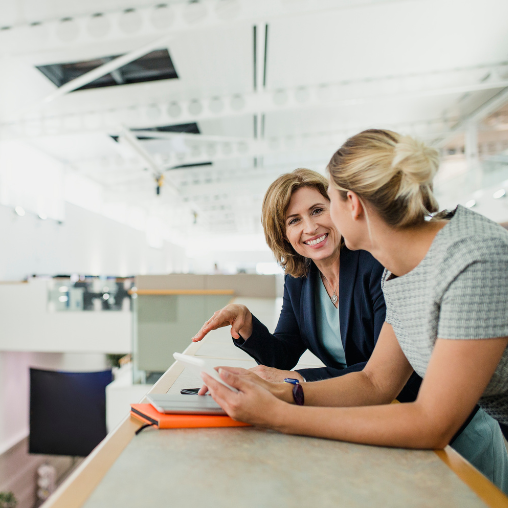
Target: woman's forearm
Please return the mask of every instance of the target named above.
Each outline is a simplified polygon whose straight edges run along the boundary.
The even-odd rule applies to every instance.
[[[440,428],[439,424],[432,422],[418,403],[397,404],[379,406],[330,408],[298,406],[284,404],[274,415],[270,426],[274,429],[285,433],[318,437],[363,444],[410,448],[429,449],[444,448],[453,435],[454,429],[446,428]]]
[[[400,392],[413,372],[412,368],[401,349],[391,326],[385,323],[379,337],[378,342],[370,359],[362,371],[350,373],[336,378],[304,384],[305,405],[315,406],[336,407],[367,406],[388,404],[394,400]],[[279,397],[287,401],[287,398]]]
[[[359,372],[353,372],[337,378],[310,383],[305,384],[304,389],[306,405],[317,406],[336,407],[365,406],[386,404],[391,402],[396,397],[397,393],[388,392],[380,389],[364,371]]]
[[[382,387],[374,390],[378,397],[391,389],[389,380],[384,381],[397,365],[385,358],[375,358],[376,350],[370,362],[376,362],[371,368],[372,375],[365,372],[347,375],[336,380],[336,388],[342,388],[334,395],[328,384],[335,380],[304,384],[305,406],[299,407],[278,402],[276,410],[268,414],[268,425],[283,432],[335,439],[367,444],[414,448],[441,448],[445,446],[464,422],[484,392],[508,344],[508,337],[478,340],[437,340],[417,399],[414,403],[375,405],[368,407],[350,407],[366,403],[369,399],[369,381],[374,388],[376,384]],[[401,383],[410,374],[410,370],[400,367],[397,384]],[[351,406],[347,407],[304,407],[310,405],[315,406],[322,402],[330,405]],[[324,388],[321,394],[314,392],[320,384]],[[385,369],[385,375],[379,375],[375,372]],[[358,389],[344,382],[349,379]],[[450,363],[450,357],[456,360]]]
[[[362,372],[353,372],[340,377],[315,382],[303,383],[303,387],[306,406],[340,407],[363,406],[380,405],[390,403],[398,394],[388,390],[383,390],[378,387],[366,373]],[[282,400],[288,402],[292,402],[292,385],[280,384],[273,387],[272,393]]]

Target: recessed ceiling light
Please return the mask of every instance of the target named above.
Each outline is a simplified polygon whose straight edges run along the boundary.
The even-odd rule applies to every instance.
[[[475,206],[476,206],[476,201],[472,199],[472,200],[467,201],[465,204],[466,207],[471,208]]]
[[[24,216],[25,215],[25,211],[23,207],[19,206],[16,206],[14,209],[15,213],[20,216]]]
[[[493,194],[493,198],[498,199],[502,198],[507,195],[505,189],[500,189]]]
[[[43,213],[39,213],[38,215],[39,219],[44,220],[48,219],[47,218],[47,215]]]

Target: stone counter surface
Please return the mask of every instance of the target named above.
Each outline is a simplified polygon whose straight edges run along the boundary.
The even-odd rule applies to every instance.
[[[291,436],[256,428],[196,429],[160,430],[149,428],[135,436],[140,424],[132,418],[128,418],[108,436],[48,502],[48,508],[138,508],[143,507],[198,508],[328,508],[387,507],[464,508],[489,506],[493,508],[508,507],[507,498],[451,449],[437,452],[399,449],[359,445],[309,437]],[[250,367],[256,363],[246,355],[241,359],[233,346],[227,327],[210,333],[203,342],[190,345],[185,352],[206,359],[211,365],[232,365]],[[181,388],[200,386],[200,377],[177,362],[171,366],[152,389],[153,393],[178,393]],[[250,300],[249,308],[273,330],[281,303]],[[309,355],[301,359],[302,364],[315,365],[316,359]]]
[[[228,429],[191,429],[165,430],[147,429],[133,439],[85,504],[85,508],[137,507],[217,507],[232,508],[339,507],[409,507],[456,508],[485,507],[484,503],[432,452],[384,448],[337,442],[323,439],[284,435],[277,432],[254,428],[232,428]]]

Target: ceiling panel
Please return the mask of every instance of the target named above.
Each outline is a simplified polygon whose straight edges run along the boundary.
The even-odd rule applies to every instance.
[[[407,100],[387,99],[371,101],[367,101],[363,104],[331,106],[324,106],[319,108],[281,111],[267,114],[266,119],[266,137],[275,137],[283,134],[287,136],[309,133],[322,133],[339,131],[345,129],[360,129],[364,126],[383,126],[397,124],[407,124],[424,122],[439,119],[444,109],[458,99],[459,95],[440,97],[429,97]]]
[[[253,76],[253,66],[252,27],[244,24],[237,26],[231,24],[221,29],[196,31],[179,34],[169,44],[170,53],[179,76],[187,98],[200,97],[207,97],[232,93],[240,93],[252,90]]]
[[[253,64],[251,27],[241,26],[223,30],[213,30],[179,34],[167,46],[170,55],[179,79],[126,85],[105,89],[83,90],[67,94],[44,109],[55,114],[114,108],[142,105],[171,100],[191,100],[246,92],[252,89]],[[50,62],[45,59],[43,63],[71,62],[114,54],[124,54],[134,49],[131,44],[117,42],[111,48],[106,45],[101,49],[95,48],[93,54],[89,54],[85,57],[82,48],[75,53],[71,50],[56,57]],[[42,63],[40,58],[32,59],[33,65]]]
[[[155,3],[151,0],[130,0],[127,7],[124,0],[88,0],[85,2],[74,2],[67,0],[0,0],[0,11],[2,14],[1,26],[9,26],[14,24],[27,23],[76,16],[89,13],[100,12],[106,12],[136,7],[149,6]]]
[[[203,135],[218,135],[244,138],[242,137],[253,138],[254,134],[254,117],[251,115],[243,115],[245,116],[225,117],[215,120],[206,120],[198,122],[198,124]]]
[[[354,8],[270,22],[267,82],[270,88],[325,83],[432,71],[506,61],[508,57],[508,34],[505,21],[508,17],[508,2],[500,0],[471,1],[415,0]]]

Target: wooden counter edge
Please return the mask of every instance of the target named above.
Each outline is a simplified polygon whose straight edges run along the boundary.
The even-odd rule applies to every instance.
[[[169,295],[234,295],[234,290],[230,289],[139,289],[135,290],[129,290],[128,293],[132,295],[134,294],[141,295],[162,295],[160,296]]]
[[[508,508],[508,497],[496,486],[449,445],[444,450],[434,450],[434,452],[464,483],[488,506],[492,508]]]
[[[59,487],[56,491],[44,504],[44,508],[77,508],[83,505],[102,480],[108,471],[135,435],[136,430],[140,428],[142,423],[128,415],[114,430],[109,433],[106,437],[65,481]],[[166,393],[184,369],[184,365],[175,362],[148,392],[157,394]],[[146,397],[141,402],[147,402]]]

